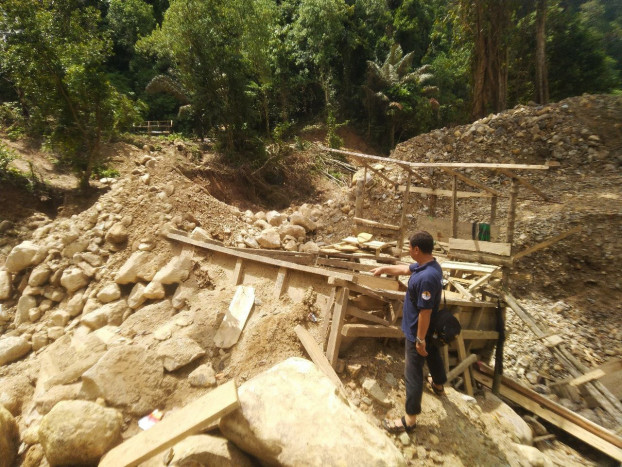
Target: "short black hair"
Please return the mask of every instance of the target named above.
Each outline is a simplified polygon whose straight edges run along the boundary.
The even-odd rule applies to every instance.
[[[427,254],[431,254],[433,250],[434,244],[434,240],[431,234],[426,231],[420,231],[415,233],[410,236],[409,240],[411,247],[419,247],[422,253]]]

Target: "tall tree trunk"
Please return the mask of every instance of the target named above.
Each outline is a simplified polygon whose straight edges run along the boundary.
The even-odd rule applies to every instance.
[[[536,81],[535,85],[536,91],[536,102],[543,104],[547,104],[549,99],[548,91],[548,76],[546,60],[546,52],[545,48],[546,42],[546,20],[547,0],[537,0],[536,7]]]

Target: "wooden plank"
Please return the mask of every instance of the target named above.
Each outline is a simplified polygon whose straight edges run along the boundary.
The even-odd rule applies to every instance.
[[[478,356],[475,354],[470,354],[467,358],[463,360],[455,367],[450,371],[446,375],[447,379],[447,383],[449,383],[457,377],[464,372],[465,368],[469,367],[478,360]]]
[[[242,251],[237,251],[232,249],[195,240],[180,235],[168,233],[167,238],[181,242],[191,244],[202,248],[220,253],[269,265],[279,267],[285,267],[292,270],[328,277],[336,277],[345,280],[353,280],[353,276],[328,270],[321,268],[296,264],[291,262],[256,255]]]
[[[412,172],[408,170],[407,182],[404,193],[402,205],[401,210],[400,223],[400,227],[398,239],[396,245],[397,249],[401,252],[404,241],[404,238],[406,234],[405,230],[405,215],[408,210],[409,197],[410,193]]]
[[[581,231],[583,226],[578,226],[576,227],[556,236],[549,239],[543,242],[537,244],[513,255],[513,260],[516,260],[530,254],[547,247],[567,237],[568,236]]]
[[[357,284],[375,289],[399,291],[399,284],[397,280],[388,278],[368,275],[359,274],[355,276],[355,281]]]
[[[327,349],[327,357],[329,362],[334,369],[337,363],[340,345],[342,336],[341,332],[347,311],[349,295],[349,289],[346,287],[341,287],[338,293],[337,299],[335,303]]]
[[[392,325],[388,321],[373,314],[369,312],[364,311],[356,307],[349,303],[347,314],[354,317],[371,322],[386,326]]]
[[[375,169],[370,165],[364,162],[361,164],[384,180],[390,185],[391,185],[395,188],[397,186],[397,182],[391,180],[386,176],[378,170]]]
[[[549,196],[547,195],[537,188],[524,178],[517,175],[511,172],[510,170],[502,168],[498,168],[497,171],[509,177],[518,181],[519,183],[545,200],[548,201],[550,200]]]
[[[485,275],[480,278],[474,282],[469,286],[467,290],[470,292],[474,292],[475,291],[483,285],[487,283],[493,277],[494,273],[500,269],[496,268],[498,269],[495,272],[491,273]]]
[[[342,328],[342,335],[345,337],[364,337],[387,338],[404,338],[404,335],[401,329],[397,327],[389,327],[381,325],[355,324],[345,324]]]
[[[446,260],[444,261],[439,261],[443,269],[449,269],[457,271],[474,272],[479,273],[483,273],[488,274],[499,270],[498,266],[489,265],[464,262],[458,262]]]
[[[527,398],[534,405],[544,408],[553,413],[573,423],[574,424],[619,448],[622,448],[622,438],[616,434],[547,398],[515,381],[503,376],[501,377],[501,385]],[[493,369],[480,362],[477,366],[475,373],[483,376],[491,377],[493,373]]]
[[[455,259],[463,261],[469,261],[488,264],[491,265],[498,265],[511,267],[513,265],[513,261],[512,257],[508,257],[486,253],[482,253],[460,250],[450,250],[448,255],[451,259]]]
[[[510,197],[507,218],[506,237],[505,239],[506,243],[512,244],[514,235],[516,207],[519,189],[519,185],[516,179],[512,179],[510,193]]]
[[[322,350],[326,351],[329,326],[332,316],[332,309],[334,305],[335,301],[336,293],[336,287],[332,287],[331,291],[324,314],[322,319],[323,319],[320,330],[320,334],[322,341]]]
[[[415,193],[433,196],[448,197],[453,197],[453,190],[436,189],[424,187],[411,186],[409,190],[410,193]],[[485,192],[476,192],[460,191],[456,191],[456,198],[488,198],[492,197],[492,194]],[[400,185],[397,189],[401,192],[406,192],[407,186]]]
[[[428,163],[416,163],[383,157],[375,156],[349,151],[340,150],[329,148],[318,143],[319,148],[324,151],[348,155],[357,159],[368,161],[380,162],[384,164],[391,163],[404,167],[413,169],[430,168],[436,167],[441,168],[445,167],[450,168],[471,168],[492,169],[505,168],[515,170],[548,170],[550,166],[546,165],[512,164],[486,163],[450,163],[446,162]]]
[[[602,378],[604,376],[609,375],[622,370],[622,359],[608,362],[590,371],[582,376],[572,379],[568,384],[572,386],[579,386],[593,380]]]
[[[288,269],[284,267],[280,267],[278,271],[277,278],[275,282],[274,295],[277,299],[282,295],[286,287],[286,282],[288,273]]]
[[[489,187],[470,178],[456,171],[446,167],[440,167],[443,171],[451,175],[456,177],[461,180],[466,184],[485,191],[491,194],[496,197],[503,197],[502,193]]]
[[[458,220],[457,201],[458,197],[457,184],[457,177],[452,175],[452,190],[451,215],[452,233],[452,237],[457,237],[458,233]]]
[[[396,231],[400,231],[400,226],[389,224],[373,221],[368,219],[364,219],[359,217],[354,217],[353,219],[355,223],[364,225],[375,228],[391,230]]]
[[[455,287],[458,292],[463,295],[466,299],[470,300],[474,300],[475,298],[472,294],[465,289],[458,281],[454,280],[455,279],[451,277],[447,277],[448,281],[451,285]]]
[[[237,285],[241,284],[242,280],[243,270],[243,260],[239,257],[236,261],[236,263],[233,274],[233,285]]]
[[[471,251],[506,256],[510,256],[512,245],[509,243],[502,243],[483,241],[454,238],[450,238],[449,243],[450,253],[452,249]]]
[[[315,264],[322,266],[326,266],[338,268],[347,269],[355,271],[369,271],[379,266],[378,265],[364,264],[356,262],[339,260],[340,259],[322,258],[318,258]]]
[[[265,256],[276,259],[280,259],[297,264],[310,265],[314,265],[318,255],[309,253],[284,251],[280,250],[259,249],[241,248],[236,247],[232,250],[246,252],[250,252],[255,255]]]
[[[466,366],[463,373],[465,388],[467,394],[472,397],[473,395],[473,388],[471,378],[471,372],[468,366]],[[458,354],[459,361],[461,362],[467,359],[467,357],[462,334],[461,334],[456,337],[456,339]]]
[[[299,324],[294,329],[298,337],[306,351],[311,358],[311,359],[318,367],[341,392],[345,395],[345,390],[342,382],[315,340],[309,332]]]
[[[373,255],[366,253],[358,253],[350,254],[342,253],[336,250],[332,251],[326,248],[321,248],[318,255],[334,258],[353,259],[373,259],[379,263],[390,264],[395,264],[400,262],[397,258],[390,256],[381,256]]]
[[[167,415],[150,429],[139,433],[108,452],[99,463],[99,467],[133,467],[172,446],[186,437],[200,432],[216,420],[238,408],[239,404],[235,382],[231,380],[180,409]]]
[[[543,341],[546,347],[554,347],[560,344],[565,340],[558,335],[552,335],[544,338]]]
[[[484,331],[473,329],[464,329],[461,331],[461,335],[464,340],[498,340],[498,331]]]
[[[241,334],[247,319],[254,304],[255,297],[254,288],[250,286],[243,286],[238,286],[225,316],[219,328],[214,335],[214,342],[217,347],[227,349],[234,345],[238,340]]]

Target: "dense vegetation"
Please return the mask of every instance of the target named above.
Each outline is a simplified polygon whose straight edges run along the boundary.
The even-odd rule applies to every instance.
[[[0,120],[13,136],[25,133],[44,135],[46,143],[81,172],[84,186],[99,163],[101,143],[138,121],[173,119],[178,132],[216,139],[223,153],[257,159],[267,141],[284,138],[301,125],[322,121],[333,127],[344,120],[359,128],[372,144],[386,152],[400,141],[434,128],[460,123],[528,101],[545,102],[583,93],[612,92],[620,87],[622,71],[622,17],[617,0],[125,0],[2,0],[0,7]]]

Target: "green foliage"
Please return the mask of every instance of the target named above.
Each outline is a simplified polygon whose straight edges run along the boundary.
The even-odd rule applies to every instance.
[[[0,142],[0,178],[4,178],[9,170],[8,165],[16,158],[14,152],[11,150],[4,144]]]
[[[120,175],[119,171],[113,168],[109,167],[105,165],[99,165],[94,168],[92,177],[93,179],[110,178],[118,178]]]
[[[326,143],[329,147],[337,149],[343,146],[344,141],[336,132],[339,127],[344,125],[346,123],[338,124],[333,112],[331,109],[329,109],[326,124],[327,128]]]

